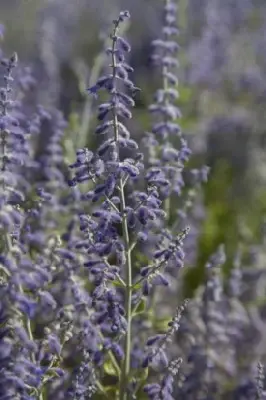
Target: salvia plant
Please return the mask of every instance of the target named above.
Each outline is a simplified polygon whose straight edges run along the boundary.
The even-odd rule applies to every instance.
[[[0,90],[0,141],[1,145],[0,238],[0,400],[93,399],[141,400],[202,399],[264,399],[264,370],[260,352],[253,358],[245,349],[247,342],[254,349],[257,344],[251,343],[250,332],[258,334],[254,320],[257,315],[258,325],[263,323],[252,307],[244,307],[250,268],[241,273],[242,255],[238,250],[227,283],[223,282],[222,268],[226,260],[224,248],[221,244],[205,265],[205,281],[192,300],[183,299],[181,292],[185,254],[188,250],[190,212],[197,203],[197,196],[208,177],[209,167],[191,168],[188,164],[191,151],[178,123],[181,113],[176,104],[179,96],[177,72],[179,48],[178,44],[177,7],[174,0],[164,0],[164,22],[161,37],[153,41],[151,58],[158,71],[161,83],[149,108],[152,119],[151,128],[138,142],[131,133],[126,120],[131,119],[136,97],[140,90],[131,79],[133,70],[127,59],[131,46],[120,33],[131,14],[123,10],[114,21],[106,53],[107,61],[104,73],[88,89],[88,96],[98,103],[97,125],[95,129],[97,149],[80,148],[76,149],[76,159],[67,165],[63,139],[68,124],[59,110],[26,104],[28,89],[38,86],[29,70],[19,67],[16,52],[9,58],[1,57],[2,86]],[[260,279],[260,269],[253,268],[256,282]],[[256,302],[256,292],[250,296]]]

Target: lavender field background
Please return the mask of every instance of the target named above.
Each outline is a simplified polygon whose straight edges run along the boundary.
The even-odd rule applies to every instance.
[[[207,400],[266,399],[264,372],[266,363],[266,10],[265,0],[1,0],[0,5],[0,149],[0,400],[98,399]],[[112,20],[119,17],[121,10],[129,10],[130,18],[122,14],[120,33],[130,44],[119,41],[128,65],[121,73],[122,86],[134,91],[134,101],[124,97],[119,116],[104,127],[105,108],[113,89],[98,79],[106,73],[110,61],[104,51],[111,44]],[[126,127],[118,158],[107,160],[102,136],[117,119]],[[128,337],[128,276],[126,269],[130,263],[133,277],[132,304],[131,348],[128,356],[125,343]],[[160,60],[155,63],[156,46],[161,46],[171,59],[174,77],[162,76]],[[162,37],[163,26],[174,28],[176,23],[180,32],[168,49],[152,41]],[[171,125],[176,135],[154,136],[160,112],[162,123]],[[159,269],[167,249],[171,253],[164,272]],[[163,19],[163,7],[169,7],[169,21]],[[165,103],[160,99],[168,90],[169,98]],[[155,179],[154,167],[160,169],[159,178]],[[130,359],[130,372],[126,370],[126,359]],[[122,169],[112,174],[115,163]],[[125,181],[123,194],[120,186],[122,177]],[[131,119],[127,109],[134,105]],[[79,168],[87,166],[88,176]],[[135,85],[127,83],[128,74]],[[132,155],[136,150],[145,156]],[[107,93],[97,93],[104,87]],[[123,196],[127,205],[121,206]]]

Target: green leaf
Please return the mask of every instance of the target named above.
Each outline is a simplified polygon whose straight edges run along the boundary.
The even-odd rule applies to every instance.
[[[113,376],[118,376],[117,373],[116,369],[114,368],[113,363],[109,360],[104,363],[104,370],[106,374]]]
[[[138,304],[133,311],[133,316],[144,313],[146,310],[146,301],[145,299],[141,299],[141,300]]]
[[[135,283],[137,284],[133,284],[133,288],[134,290],[138,290],[141,289],[142,285],[141,283]]]
[[[146,382],[147,379],[149,374],[149,369],[148,367],[146,368],[142,368],[139,374],[138,378],[140,381],[141,382]]]
[[[114,286],[124,288],[124,286],[119,280],[115,280],[113,281],[112,282],[112,283]]]
[[[173,319],[169,316],[170,317],[166,317],[159,319],[155,319],[153,323],[154,329],[156,329],[156,331],[165,332],[169,327],[168,323]]]
[[[132,370],[129,375],[129,381],[132,382],[135,380],[135,381],[140,382],[146,381],[148,377],[149,373],[149,367],[145,368],[141,368],[137,370],[135,369]]]

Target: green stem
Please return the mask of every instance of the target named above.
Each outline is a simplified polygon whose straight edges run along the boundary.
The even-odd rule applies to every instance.
[[[171,204],[171,196],[167,196],[167,197],[164,201],[164,210],[166,214],[166,217],[168,223],[170,218]],[[168,68],[167,66],[163,66],[162,68],[163,84],[163,89],[166,93],[168,89],[168,82],[167,78],[165,74],[168,72]],[[164,104],[166,108],[169,104],[169,102],[168,95],[165,95],[164,100]],[[164,119],[166,123],[168,122],[167,119],[167,117],[164,118]],[[166,6],[168,2],[169,1],[166,1]],[[165,143],[162,143],[162,147],[164,144]]]
[[[126,213],[126,206],[124,190],[124,185],[122,177],[120,177],[118,186],[120,201],[120,210],[122,217],[122,235],[124,240],[125,246],[126,269],[125,306],[127,325],[127,331],[126,331],[124,347],[125,358],[122,366],[120,384],[120,392],[119,394],[120,400],[128,400],[127,391],[128,379],[130,371],[131,342],[131,333],[132,311],[132,272],[131,253],[129,236]],[[115,54],[116,38],[119,22],[116,22],[113,33],[112,52],[112,57],[113,79],[115,82],[116,74],[116,59]],[[119,138],[118,123],[118,119],[115,107],[113,107],[113,117],[114,137],[117,144],[118,159],[119,157],[119,147],[118,142]]]
[[[125,202],[124,193],[122,189],[121,194],[121,210],[123,214],[122,228],[126,246],[126,296],[125,300],[126,306],[127,332],[126,333],[124,350],[125,354],[125,358],[124,363],[122,369],[121,383],[120,392],[120,400],[127,400],[127,392],[126,394],[129,372],[130,374],[130,366],[131,344],[131,332],[132,310],[132,274],[131,255],[128,230],[126,216],[124,211],[125,209]]]

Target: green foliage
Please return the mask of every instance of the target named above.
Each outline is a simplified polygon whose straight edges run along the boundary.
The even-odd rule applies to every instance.
[[[135,308],[132,313],[132,317],[137,316],[135,315],[143,314],[146,310],[146,299],[142,298],[144,299],[141,299],[140,301]]]
[[[117,377],[118,376],[117,373],[116,369],[114,368],[113,363],[109,360],[107,360],[104,364],[104,372],[108,375]]]
[[[232,187],[233,171],[227,163],[220,162],[214,169],[211,174],[209,182],[206,186],[204,199],[206,208],[206,215],[198,242],[198,248],[196,265],[189,267],[185,274],[184,291],[184,297],[191,297],[196,289],[204,281],[204,267],[209,258],[215,251],[220,243],[224,243],[228,258],[225,270],[230,266],[231,261],[237,247],[238,239],[238,200],[232,197]]]

